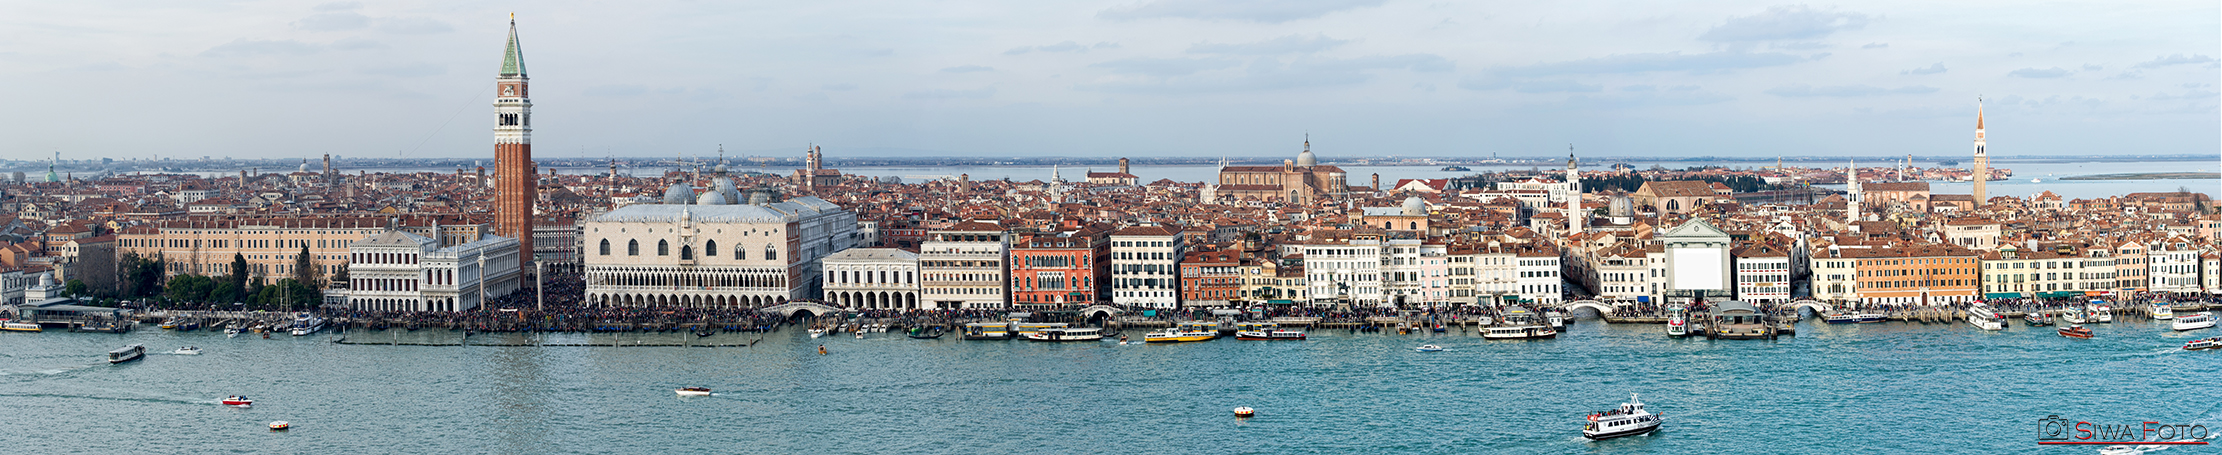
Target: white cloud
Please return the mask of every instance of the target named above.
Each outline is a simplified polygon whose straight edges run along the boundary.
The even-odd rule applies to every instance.
[[[2070,75],[2073,71],[2057,67],[2043,69],[2031,67],[2014,70],[2008,73],[2009,76],[2028,78],[2060,78]]]
[[[950,73],[993,72],[994,68],[985,66],[975,65],[963,65],[961,66],[942,68],[939,72]]]
[[[234,41],[213,47],[203,52],[202,55],[222,57],[231,56],[291,55],[297,56],[315,53],[321,50],[323,46],[292,40],[253,40],[242,38]]]
[[[340,31],[361,29],[367,27],[371,22],[370,18],[361,14],[349,12],[332,12],[312,15],[294,22],[293,26],[298,29],[310,31]]]
[[[1922,75],[1937,74],[1946,72],[1947,70],[1941,62],[1939,62],[1927,67],[1917,68],[1901,71],[1901,75]]]
[[[2195,64],[2207,64],[2211,66],[2218,61],[2213,57],[2202,55],[2191,55],[2187,56],[2179,53],[2155,58],[2154,60],[2137,64],[2133,68],[2156,68],[2168,66]]]
[[[986,88],[963,90],[939,89],[908,92],[904,94],[904,98],[915,99],[985,99],[991,97],[997,90],[992,87],[984,87]]]
[[[1352,41],[1329,38],[1321,33],[1312,35],[1290,35],[1260,42],[1228,44],[1210,43],[1198,43],[1189,47],[1186,52],[1194,54],[1259,55],[1305,54],[1318,52],[1346,44]]]
[[[1162,18],[1180,18],[1204,20],[1224,20],[1269,23],[1282,23],[1296,20],[1316,18],[1333,12],[1381,5],[1386,0],[1157,0],[1147,3],[1107,9],[1098,13],[1097,17],[1114,20],[1132,20]]]
[[[1120,47],[1118,43],[1106,42],[1099,42],[1093,45],[1083,45],[1074,41],[1068,40],[1056,44],[1041,46],[1024,46],[1012,48],[1002,52],[1006,55],[1018,55],[1033,52],[1072,53],[1084,53],[1090,50],[1099,49],[1115,49]]]
[[[1803,84],[1796,84],[1769,89],[1764,93],[1785,97],[1860,97],[1884,95],[1922,94],[1937,92],[1938,88],[1923,86],[1904,86],[1896,88],[1886,88],[1864,85],[1824,86],[1819,87]]]
[[[1839,31],[1860,29],[1869,23],[1870,17],[1860,13],[1836,12],[1816,10],[1802,4],[1770,7],[1762,13],[1750,16],[1734,17],[1700,35],[1699,40],[1719,42],[1746,42],[1788,40],[1809,40],[1822,38]]]
[[[376,29],[383,32],[398,34],[424,34],[443,33],[453,31],[453,27],[445,22],[428,18],[385,18],[376,20]]]

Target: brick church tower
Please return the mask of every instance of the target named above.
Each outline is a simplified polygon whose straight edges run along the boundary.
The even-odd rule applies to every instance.
[[[497,125],[494,130],[496,155],[496,233],[519,241],[520,265],[528,266],[532,260],[534,209],[536,198],[536,167],[532,161],[530,134],[530,106],[526,70],[522,58],[513,16],[501,72],[497,78],[497,97],[494,104],[497,114]]]

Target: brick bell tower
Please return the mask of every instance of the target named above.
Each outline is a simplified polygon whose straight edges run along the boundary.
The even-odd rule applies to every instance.
[[[494,129],[496,158],[496,232],[500,235],[515,238],[519,243],[519,262],[529,270],[533,252],[533,227],[536,196],[536,167],[532,160],[530,134],[530,106],[526,70],[522,58],[513,14],[502,68],[497,78],[497,98],[493,104],[497,113],[497,125]]]

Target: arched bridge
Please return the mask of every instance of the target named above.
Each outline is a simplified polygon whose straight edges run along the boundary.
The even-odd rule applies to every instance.
[[[764,312],[778,314],[783,317],[792,318],[797,312],[808,312],[814,317],[823,316],[841,311],[840,308],[809,301],[797,301],[788,303],[766,307],[758,310]]]
[[[1800,309],[1807,308],[1813,309],[1818,314],[1825,314],[1833,310],[1833,307],[1823,302],[1808,299],[1793,301],[1780,307],[1787,310],[1792,314],[1798,313]]]
[[[1092,321],[1100,319],[1108,321],[1120,315],[1124,314],[1125,310],[1118,307],[1107,305],[1093,305],[1077,310],[1081,320]]]
[[[1609,304],[1594,300],[1578,300],[1558,303],[1544,306],[1547,308],[1558,309],[1570,313],[1574,310],[1582,308],[1589,308],[1598,311],[1601,316],[1609,317],[1614,314],[1614,308]]]

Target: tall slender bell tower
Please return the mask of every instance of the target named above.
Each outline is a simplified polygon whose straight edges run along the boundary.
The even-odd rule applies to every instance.
[[[1582,190],[1577,167],[1578,161],[1574,155],[1571,143],[1569,149],[1569,158],[1565,177],[1567,186],[1567,211],[1569,236],[1583,232],[1585,223],[1588,217],[1581,210],[1581,195]]]
[[[513,14],[502,66],[497,79],[497,96],[494,106],[497,113],[497,125],[494,129],[497,173],[496,190],[496,233],[518,240],[520,265],[532,262],[534,206],[536,198],[536,167],[532,161],[530,134],[530,106],[526,69],[523,62]]]
[[[1979,207],[1987,202],[1986,185],[1988,175],[1987,144],[1982,106],[1980,97],[1978,103],[1978,121],[1975,128],[1974,151],[1971,176],[1973,180],[1973,196],[1975,205]]]

